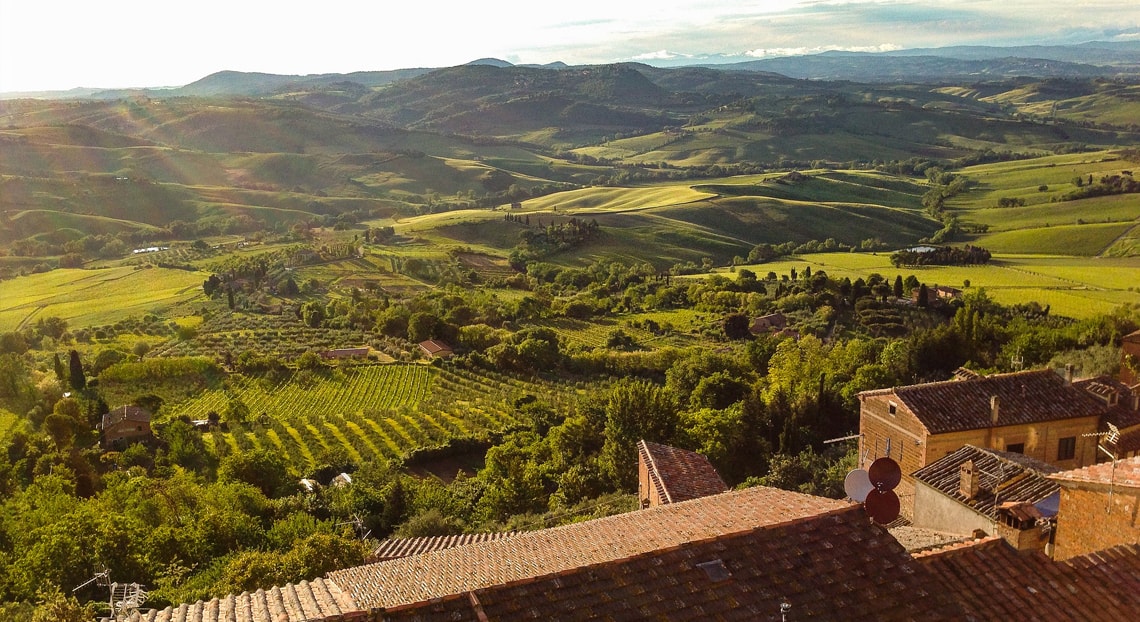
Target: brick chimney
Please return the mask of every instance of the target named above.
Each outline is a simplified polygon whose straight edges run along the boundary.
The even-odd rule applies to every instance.
[[[991,397],[990,401],[991,417],[991,426],[995,427],[998,425],[999,417],[999,397],[995,395]]]
[[[964,496],[967,501],[974,499],[977,495],[980,489],[980,483],[975,473],[975,466],[972,460],[969,460],[959,466],[960,484],[959,493]]]
[[[1066,386],[1071,386],[1073,381],[1074,375],[1074,365],[1071,363],[1067,363],[1065,366],[1065,373],[1064,378]]]

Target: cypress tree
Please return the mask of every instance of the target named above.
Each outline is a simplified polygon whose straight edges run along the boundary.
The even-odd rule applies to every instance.
[[[896,275],[893,287],[893,295],[897,298],[901,298],[903,294],[903,281],[901,275]]]
[[[58,353],[55,353],[53,362],[54,366],[54,371],[58,380],[61,384],[67,381],[67,375]]]
[[[76,350],[70,350],[70,369],[69,382],[73,390],[77,391],[81,391],[86,388],[86,380],[79,354]]]
[[[928,291],[927,287],[925,283],[920,285],[919,292],[918,306],[924,308],[928,306]]]

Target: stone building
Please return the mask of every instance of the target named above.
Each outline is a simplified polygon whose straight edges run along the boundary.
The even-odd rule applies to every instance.
[[[1060,485],[1060,507],[1057,520],[1054,559],[1063,560],[1123,544],[1140,544],[1140,456],[1117,461],[1115,464],[1111,461],[1073,470],[1056,473],[1048,476]]]
[[[890,456],[900,464],[904,479],[896,490],[900,497],[903,516],[913,516],[914,483],[912,473],[968,444],[981,448],[1022,454],[1065,469],[1095,464],[1097,452],[1095,435],[1106,407],[1086,392],[1074,386],[1072,381],[1046,369],[984,376],[967,376],[963,379],[860,392],[860,466],[865,468],[878,457]]]

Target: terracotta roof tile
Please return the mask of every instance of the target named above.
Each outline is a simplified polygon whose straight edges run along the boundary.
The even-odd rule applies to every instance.
[[[638,452],[649,467],[649,474],[661,498],[673,503],[725,492],[729,489],[706,457],[698,453],[674,447],[641,440],[638,444]]]
[[[995,498],[1003,504],[1007,502],[1037,503],[1059,492],[1060,485],[1045,477],[1049,474],[1056,473],[1061,469],[1020,454],[984,449],[969,445],[965,446],[916,471],[913,477],[977,512],[991,518],[996,518]],[[977,470],[981,485],[978,495],[970,502],[959,492],[960,484],[959,466],[972,460]],[[1002,474],[1002,481],[997,481],[996,474]]]
[[[636,621],[645,620],[781,620],[781,603],[789,604],[788,619],[881,620],[961,620],[965,613],[935,581],[933,575],[915,562],[887,532],[869,521],[861,507],[851,506],[774,525],[762,526],[728,535],[711,537],[637,555],[389,609],[383,613],[384,620],[480,620],[563,620]]]
[[[1140,607],[1140,545],[1125,545],[1061,562],[1054,562],[1039,552],[1019,553],[999,538],[993,537],[914,556],[919,563],[937,576],[948,593],[954,594],[961,605],[974,619],[985,620],[1014,619],[1114,621],[1135,619]]]
[[[516,531],[508,532],[482,533],[412,538],[391,538],[381,541],[370,557],[372,561],[383,561],[426,553],[479,542],[502,539],[516,535]]]
[[[1089,484],[1099,486],[1107,486],[1111,484],[1118,487],[1135,488],[1140,489],[1140,456],[1116,461],[1115,469],[1111,461],[1077,469],[1051,474],[1049,478],[1057,481],[1063,485],[1072,485]]]
[[[346,593],[329,580],[315,579],[285,586],[228,596],[218,599],[174,606],[159,610],[150,610],[131,618],[129,622],[306,622],[317,620],[335,619],[339,616],[361,611]]]
[[[394,607],[597,564],[677,547],[689,542],[733,534],[849,506],[844,502],[770,488],[757,487],[539,531],[525,532],[506,539],[484,542],[333,572],[327,576],[344,590],[363,608]]]
[[[1129,386],[1110,376],[1098,376],[1098,377],[1076,380],[1073,384],[1100,399],[1107,409],[1104,416],[1104,420],[1111,423],[1121,430],[1140,425],[1140,409],[1133,409],[1133,395],[1132,390]]]
[[[987,428],[991,425],[991,397],[997,396],[999,405],[998,425],[1012,425],[1100,415],[1104,410],[1103,404],[1079,389],[1065,383],[1064,379],[1052,371],[1046,369],[1010,373],[900,387],[887,391],[895,394],[932,434]],[[866,392],[860,395],[880,395],[883,391]]]
[[[144,408],[132,405],[125,405],[114,409],[103,415],[101,421],[101,428],[105,429],[127,420],[145,423],[149,423],[152,418],[152,414]]]

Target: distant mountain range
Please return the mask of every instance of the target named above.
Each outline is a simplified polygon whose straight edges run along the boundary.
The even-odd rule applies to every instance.
[[[995,47],[991,46],[959,46],[913,49],[874,53],[833,51],[810,55],[779,57],[742,61],[737,57],[722,56],[651,61],[646,63],[660,68],[697,67],[731,71],[758,71],[811,80],[843,80],[874,83],[909,82],[925,83],[979,81],[1017,77],[1045,78],[1140,77],[1140,41],[1122,42],[1099,41],[1072,45]],[[116,99],[131,96],[166,97],[207,97],[230,96],[258,97],[297,90],[306,91],[336,89],[367,90],[430,73],[438,68],[408,68],[396,70],[304,75],[286,75],[230,71],[221,71],[181,87],[109,90],[88,88],[59,91],[0,94],[5,100],[20,97]],[[493,58],[482,58],[467,64],[502,68],[517,67],[510,62]],[[566,69],[568,65],[557,62],[544,65],[516,65],[529,68]]]

